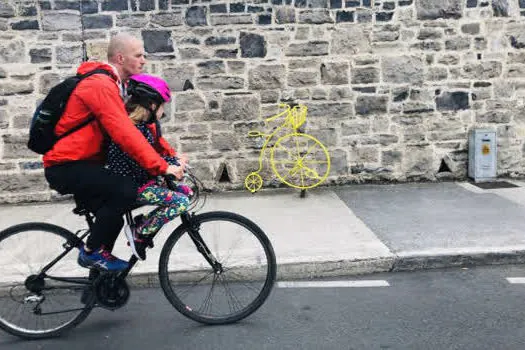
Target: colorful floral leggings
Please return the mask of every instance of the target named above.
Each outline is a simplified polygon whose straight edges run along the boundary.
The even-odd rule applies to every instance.
[[[144,215],[144,220],[137,229],[137,233],[145,235],[154,234],[159,231],[162,227],[164,225],[188,209],[189,203],[186,186],[178,186],[176,192],[154,184],[143,186],[139,191],[138,196],[138,202],[141,204],[154,205],[158,205],[158,208],[156,208],[147,214]]]

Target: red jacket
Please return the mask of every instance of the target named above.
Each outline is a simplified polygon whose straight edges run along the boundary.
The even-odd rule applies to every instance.
[[[65,137],[59,140],[43,157],[45,167],[78,160],[91,160],[104,164],[106,151],[105,146],[105,135],[108,136],[152,175],[163,175],[169,165],[148,142],[134,125],[126,112],[124,104],[120,95],[116,77],[111,66],[98,62],[85,62],[78,68],[77,73],[84,74],[93,70],[102,68],[112,73],[113,77],[102,74],[96,74],[82,80],[77,86],[69,98],[64,113],[55,127],[55,134],[60,135],[86,119],[91,115],[95,117],[95,121]],[[167,152],[174,152],[165,142],[160,153]]]

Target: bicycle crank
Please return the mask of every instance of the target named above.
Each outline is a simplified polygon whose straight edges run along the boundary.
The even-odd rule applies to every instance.
[[[129,299],[130,291],[128,284],[123,278],[119,277],[116,274],[109,273],[105,274],[101,274],[95,281],[93,285],[97,301],[95,302],[102,307],[111,310],[115,310],[124,306]]]

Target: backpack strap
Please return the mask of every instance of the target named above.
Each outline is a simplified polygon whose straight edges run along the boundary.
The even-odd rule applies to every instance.
[[[88,116],[90,117],[88,118],[79,124],[73,127],[69,130],[65,132],[61,135],[57,137],[57,141],[71,134],[84,127],[96,119],[92,116]],[[111,73],[104,69],[96,69],[94,70],[89,72],[81,75],[82,74],[77,74],[77,77],[80,79],[79,82],[84,79],[92,75],[97,74],[104,74],[109,76],[112,77]]]

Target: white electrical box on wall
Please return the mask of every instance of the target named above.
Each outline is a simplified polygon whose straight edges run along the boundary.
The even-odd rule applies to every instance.
[[[469,135],[469,153],[468,176],[476,182],[494,181],[497,175],[497,150],[496,133],[494,130],[484,129],[473,129]]]

